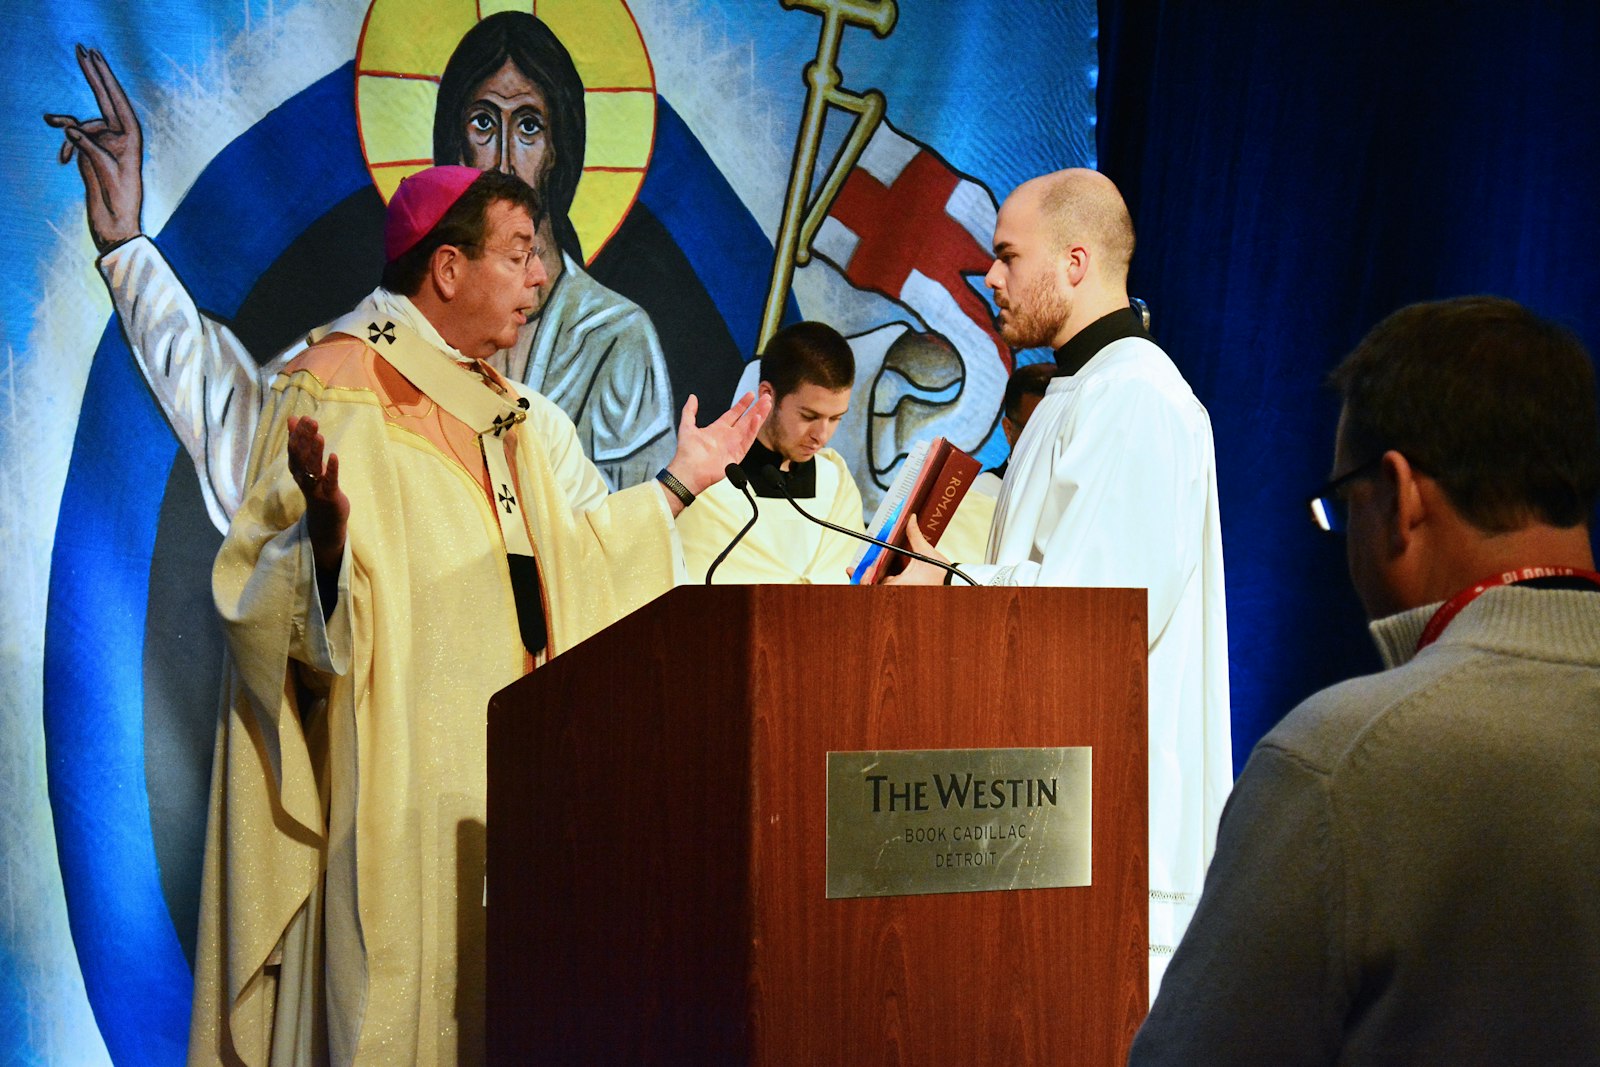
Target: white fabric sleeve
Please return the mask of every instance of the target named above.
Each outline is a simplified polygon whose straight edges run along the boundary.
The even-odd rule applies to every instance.
[[[585,454],[574,423],[559,407],[542,395],[520,384],[512,383],[518,394],[529,400],[528,421],[544,450],[552,468],[575,513],[591,511],[604,501],[610,490],[600,472]]]
[[[585,455],[574,423],[558,406],[540,394],[518,383],[512,383],[518,394],[529,399],[528,420],[575,515],[598,511],[606,502],[611,491],[596,465]],[[648,486],[667,525],[672,562],[673,584],[683,584],[687,578],[681,540],[663,489],[653,478],[639,484]]]
[[[651,483],[657,490],[656,495],[660,511],[668,526],[669,542],[673,586],[682,585],[690,581],[681,537],[675,517],[666,498],[666,490],[664,485],[652,479]]]
[[[264,659],[269,667],[287,658],[322,672],[341,675],[349,670],[352,645],[349,579],[350,571],[348,543],[339,569],[337,606],[330,617],[324,618],[311,542],[303,516],[261,544],[255,564],[241,583],[223,584],[219,579],[217,605],[225,624],[253,626],[259,633],[276,626],[287,626],[286,643]],[[265,686],[258,685],[257,704],[271,706]],[[242,663],[247,658],[235,649],[235,658]]]
[[[315,414],[316,402],[295,389],[275,403],[255,456],[255,491],[246,495],[213,565],[213,599],[227,640],[232,664],[232,683],[255,719],[255,733],[274,774],[274,785],[289,816],[317,835],[325,831],[313,767],[287,679],[295,663],[330,674],[348,673],[352,648],[349,582],[355,577],[348,562],[341,561],[339,605],[328,620],[323,619],[317,590],[314,558],[303,518],[303,497],[289,474],[286,461],[288,415]]]
[[[1144,380],[1123,378],[1089,385],[1077,404],[1080,414],[1068,439],[1058,444],[1049,465],[1048,505],[1035,536],[1030,560],[962,568],[982,584],[1147,588],[1149,634],[1153,642],[1171,617],[1200,553],[1208,482],[1202,444],[1178,407],[1181,402]]]

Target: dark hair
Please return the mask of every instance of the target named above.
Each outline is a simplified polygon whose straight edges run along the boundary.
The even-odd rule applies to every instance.
[[[516,176],[485,170],[474,180],[427,234],[410,249],[383,267],[381,285],[392,292],[412,296],[418,293],[428,272],[432,256],[442,245],[461,247],[469,258],[478,258],[488,230],[488,211],[491,204],[503,201],[524,208],[536,226],[540,218],[539,201],[532,188]]]
[[[584,88],[569,52],[537,17],[524,12],[506,11],[487,16],[461,37],[442,74],[437,95],[433,136],[433,153],[435,164],[466,163],[465,114],[476,88],[502,68],[508,60],[543,91],[549,110],[548,127],[549,157],[537,182],[537,191],[551,222],[558,246],[580,264],[584,261],[581,244],[569,214],[583,170],[586,140]]]
[[[1329,377],[1344,401],[1344,441],[1350,460],[1365,463],[1391,449],[1399,451],[1420,471],[1435,479],[1464,518],[1486,533],[1506,532],[1537,522],[1565,529],[1588,521],[1600,491],[1600,428],[1594,367],[1583,345],[1571,332],[1504,298],[1474,296],[1404,307],[1379,323]]]
[[[1021,413],[1022,400],[1024,396],[1043,397],[1056,374],[1056,365],[1052,362],[1038,362],[1017,367],[1009,377],[1004,393],[1003,410],[1007,417],[1016,422]]]
[[[853,385],[855,373],[853,353],[844,338],[833,328],[823,323],[806,321],[790,325],[777,332],[768,342],[761,355],[760,379],[772,385],[775,400],[780,399],[807,383],[817,385],[829,390],[845,389]]]

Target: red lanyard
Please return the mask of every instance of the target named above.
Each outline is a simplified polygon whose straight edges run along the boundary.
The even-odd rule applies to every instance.
[[[1600,573],[1564,566],[1531,566],[1498,574],[1480,581],[1461,591],[1435,611],[1429,620],[1416,646],[1418,652],[1434,642],[1461,611],[1480,595],[1492,588],[1543,578],[1556,578],[1575,577],[1600,587]]]

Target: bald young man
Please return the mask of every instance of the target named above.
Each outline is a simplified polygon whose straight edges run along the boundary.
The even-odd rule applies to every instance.
[[[1075,169],[1035,178],[1016,189],[998,211],[993,264],[985,279],[994,292],[1001,335],[1014,348],[1054,347],[1056,375],[1016,442],[996,507],[986,559],[956,562],[984,584],[1147,588],[1148,592],[1148,670],[1151,995],[1195,907],[1232,777],[1224,593],[1213,440],[1207,412],[1129,307],[1127,276],[1135,241],[1130,215],[1114,183],[1094,171]],[[911,582],[940,582],[942,571],[914,563],[901,578]]]

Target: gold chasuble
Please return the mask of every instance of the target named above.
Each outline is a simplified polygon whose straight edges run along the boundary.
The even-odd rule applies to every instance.
[[[379,291],[400,320],[342,321],[275,380],[250,458],[247,493],[216,560],[213,591],[233,656],[214,760],[190,1051],[190,1063],[456,1064],[483,1061],[485,726],[488,697],[528,671],[534,662],[521,637],[491,467],[509,473],[537,568],[550,656],[556,655],[668,589],[682,572],[671,517],[659,487],[649,483],[573,507],[599,475],[583,462],[572,423],[549,402],[487,371],[461,365],[409,302]],[[288,417],[314,416],[352,506],[335,608],[324,620],[300,491],[287,470]],[[397,345],[432,364],[428,374],[520,409],[524,417],[484,438],[398,369]],[[506,462],[484,460],[497,447]]]

